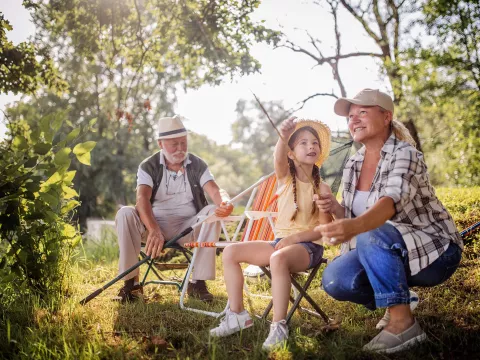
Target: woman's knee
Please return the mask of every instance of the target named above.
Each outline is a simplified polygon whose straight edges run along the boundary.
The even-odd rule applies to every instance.
[[[407,250],[401,234],[391,223],[386,223],[375,229],[357,235],[356,240],[356,247],[359,253],[373,252],[379,249],[390,250],[401,250],[402,256],[406,256]]]
[[[325,292],[334,299],[341,300],[343,299],[344,292],[343,287],[341,284],[341,275],[331,266],[327,266],[324,270],[322,276],[322,286]]]

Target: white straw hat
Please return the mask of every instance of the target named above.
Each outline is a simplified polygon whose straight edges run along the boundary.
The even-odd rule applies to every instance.
[[[158,132],[157,140],[175,138],[185,136],[187,135],[187,131],[183,124],[180,115],[176,115],[172,117],[164,117],[158,120],[157,128]]]

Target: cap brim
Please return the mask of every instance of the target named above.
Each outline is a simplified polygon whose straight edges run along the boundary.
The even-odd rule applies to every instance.
[[[335,102],[334,107],[334,111],[337,115],[347,117],[349,116],[350,107],[352,104],[368,106],[375,106],[375,104],[366,103],[366,102],[353,99],[344,98],[340,98]]]

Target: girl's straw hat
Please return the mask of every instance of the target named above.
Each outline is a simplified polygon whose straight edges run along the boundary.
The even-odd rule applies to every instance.
[[[310,127],[314,129],[317,133],[320,141],[320,145],[321,151],[319,158],[315,164],[320,167],[327,158],[329,154],[330,150],[331,142],[331,132],[328,126],[321,121],[305,119],[299,119],[295,121],[296,123],[295,131],[292,134],[287,141],[288,142],[293,134],[299,130],[305,127]]]

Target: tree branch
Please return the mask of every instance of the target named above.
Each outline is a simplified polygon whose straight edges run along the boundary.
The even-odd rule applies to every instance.
[[[370,27],[367,22],[363,17],[363,13],[362,15],[360,15],[354,10],[350,4],[349,4],[344,0],[340,0],[340,1],[345,8],[360,22],[370,37],[374,39],[379,44],[381,40]]]
[[[332,90],[332,93],[317,93],[309,96],[303,100],[297,103],[297,104],[301,104],[298,108],[294,109],[293,108],[288,111],[290,114],[295,112],[301,109],[305,106],[307,102],[313,98],[320,96],[325,96],[334,97],[332,98],[338,99],[338,96],[335,95]]]

